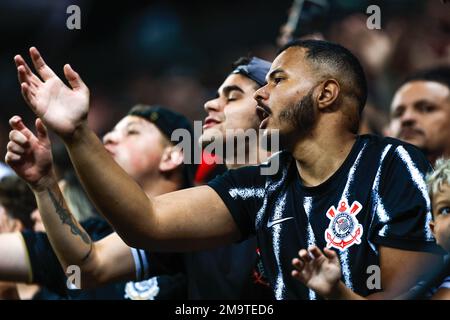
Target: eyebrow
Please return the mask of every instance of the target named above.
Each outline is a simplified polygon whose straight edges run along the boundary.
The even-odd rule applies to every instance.
[[[423,99],[416,101],[413,103],[413,107],[415,108],[424,106],[425,105],[436,106],[438,105],[434,102],[429,100]],[[393,114],[398,110],[401,108],[405,109],[405,105],[403,104],[399,104],[401,105],[393,106],[393,111],[392,109],[391,114]]]
[[[227,86],[222,89],[222,91],[224,95],[228,95],[230,92],[234,91],[238,91],[242,93],[245,93],[243,89],[236,85],[229,85],[231,86]]]
[[[414,104],[414,106],[418,106],[419,107],[425,105],[435,105],[437,104],[432,101],[424,99],[423,99],[416,101]]]
[[[450,205],[450,201],[448,199],[444,199],[442,200],[441,200],[435,203],[434,206],[436,207],[442,205]]]
[[[123,128],[127,129],[131,126],[136,125],[140,125],[142,124],[138,121],[132,121],[130,122]],[[117,131],[118,130],[116,126],[111,129],[113,130],[108,131],[105,135],[111,132]]]
[[[126,126],[126,128],[127,128],[133,125],[141,125],[141,123],[137,121],[131,121],[133,122],[129,122]]]

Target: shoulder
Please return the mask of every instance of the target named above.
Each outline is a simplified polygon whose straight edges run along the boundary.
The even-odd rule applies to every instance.
[[[378,148],[384,150],[385,148],[389,148],[391,152],[395,152],[395,150],[402,149],[406,150],[409,153],[417,154],[423,157],[425,157],[424,153],[420,149],[413,145],[395,138],[388,137],[384,137],[373,135],[368,134],[366,135],[361,135],[360,138],[366,142],[370,146],[373,148]]]
[[[369,134],[365,134],[358,137],[366,144],[372,148],[378,148],[383,150],[387,147],[395,151],[399,146],[411,152],[423,154],[421,150],[415,146],[411,144],[392,137],[385,137]]]
[[[252,165],[243,167],[236,169],[231,169],[213,180],[231,180],[239,184],[239,183],[255,185],[264,185],[267,180],[276,180],[285,174],[285,172],[292,162],[293,158],[289,152],[285,151],[281,151],[274,154],[264,162],[258,165]]]
[[[412,167],[419,167],[419,169],[427,171],[431,169],[431,166],[424,153],[420,149],[413,145],[403,141],[394,138],[371,135],[363,135],[359,137],[366,143],[371,154],[381,154],[381,158],[386,160],[387,163],[393,162],[394,163],[402,163],[407,166]]]

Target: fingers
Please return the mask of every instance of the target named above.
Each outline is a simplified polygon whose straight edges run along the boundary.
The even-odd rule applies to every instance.
[[[298,252],[299,258],[294,258],[292,261],[293,266],[297,268],[300,272],[305,266],[305,265],[310,263],[319,258],[323,257],[324,255],[320,249],[316,246],[312,246],[307,249],[309,250],[303,249],[302,249]],[[330,259],[334,259],[338,257],[337,256],[336,253],[332,250],[326,248],[323,250],[327,250],[325,256]]]
[[[300,281],[304,281],[302,273],[304,266],[305,268],[305,264],[301,259],[295,258],[292,261],[292,265],[293,265],[295,269],[291,271],[291,276]]]
[[[307,263],[311,262],[314,258],[314,256],[308,251],[304,249],[301,249],[299,252],[299,256],[302,260],[303,262]]]
[[[29,81],[28,76],[25,67],[23,65],[19,65],[17,68],[18,76],[19,83],[22,84],[22,83],[31,84],[30,79]]]
[[[28,139],[34,136],[34,135],[24,124],[22,120],[19,116],[13,116],[9,121],[10,126],[14,129],[18,131],[22,134]]]
[[[7,152],[5,158],[5,162],[10,166],[17,162],[21,160],[21,155],[13,153],[14,152]]]
[[[25,153],[25,149],[17,143],[13,141],[9,141],[7,145],[7,151],[10,152],[20,155],[24,154]]]
[[[10,165],[15,163],[21,160],[23,155],[26,151],[26,147],[28,146],[28,141],[25,136],[20,133],[19,131],[15,130],[14,130],[10,132],[10,140],[7,145],[7,152],[5,158],[5,162],[9,164]]]
[[[44,81],[54,77],[57,77],[55,73],[53,71],[45,62],[39,52],[35,47],[31,47],[29,51],[34,66],[39,75],[41,76]]]
[[[66,64],[63,69],[64,69],[64,74],[71,87],[75,90],[88,90],[87,86],[86,86],[77,72],[75,72],[69,64]]]
[[[47,130],[45,126],[40,118],[37,118],[35,122],[35,125],[38,139],[40,140],[44,140],[48,139],[48,134]]]
[[[301,282],[306,285],[307,285],[308,280],[307,271],[305,270],[306,266],[306,265],[302,260],[298,258],[294,258],[292,261],[292,265],[293,265],[295,269],[291,271],[291,276],[295,279]]]
[[[25,82],[31,85],[36,85],[36,86],[43,82],[33,73],[28,65],[21,55],[15,55],[14,59],[18,72],[19,79],[20,83],[21,83]]]
[[[291,276],[296,279],[304,283],[305,284],[306,284],[306,280],[305,278],[300,271],[294,270],[291,272]]]
[[[21,91],[22,95],[26,102],[30,107],[34,112],[35,110],[34,102],[35,100],[35,95],[29,84],[25,83],[21,83]]]
[[[320,249],[316,246],[312,246],[308,249],[310,253],[310,255],[312,255],[314,259],[316,259],[322,256],[323,256],[323,254]]]
[[[292,265],[299,271],[300,271],[304,268],[305,264],[302,260],[298,258],[294,258],[292,261]]]
[[[326,248],[324,248],[324,253],[325,257],[326,257],[331,260],[334,261],[338,260],[338,256],[336,252],[333,250]]]

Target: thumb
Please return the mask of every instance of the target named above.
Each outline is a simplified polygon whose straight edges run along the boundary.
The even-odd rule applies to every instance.
[[[21,118],[22,117],[17,116],[13,116],[9,121],[10,126],[14,129],[20,132],[28,139],[33,137],[34,136],[32,132],[26,127]]]
[[[87,90],[88,89],[77,72],[75,72],[69,64],[65,64],[63,70],[64,68],[64,74],[72,89],[77,90]]]
[[[37,138],[40,140],[44,140],[48,139],[48,132],[45,126],[40,118],[37,118],[35,122],[35,125],[37,134]]]

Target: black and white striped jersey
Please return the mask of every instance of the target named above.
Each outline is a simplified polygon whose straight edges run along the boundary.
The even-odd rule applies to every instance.
[[[291,277],[292,259],[297,256],[299,249],[314,245],[332,248],[339,254],[344,281],[347,286],[363,296],[376,292],[378,288],[367,285],[367,281],[374,267],[379,266],[379,247],[383,246],[408,250],[423,251],[438,250],[428,224],[431,219],[430,202],[423,176],[431,168],[424,155],[414,147],[394,139],[366,135],[358,137],[349,155],[342,165],[326,182],[314,187],[303,186],[295,161],[289,152],[283,151],[271,157],[268,163],[231,170],[211,181],[208,185],[216,191],[227,206],[244,238],[256,233],[265,271],[277,299],[317,299],[316,294]],[[261,168],[271,166],[275,160],[279,162],[279,171],[273,175],[261,175]]]

